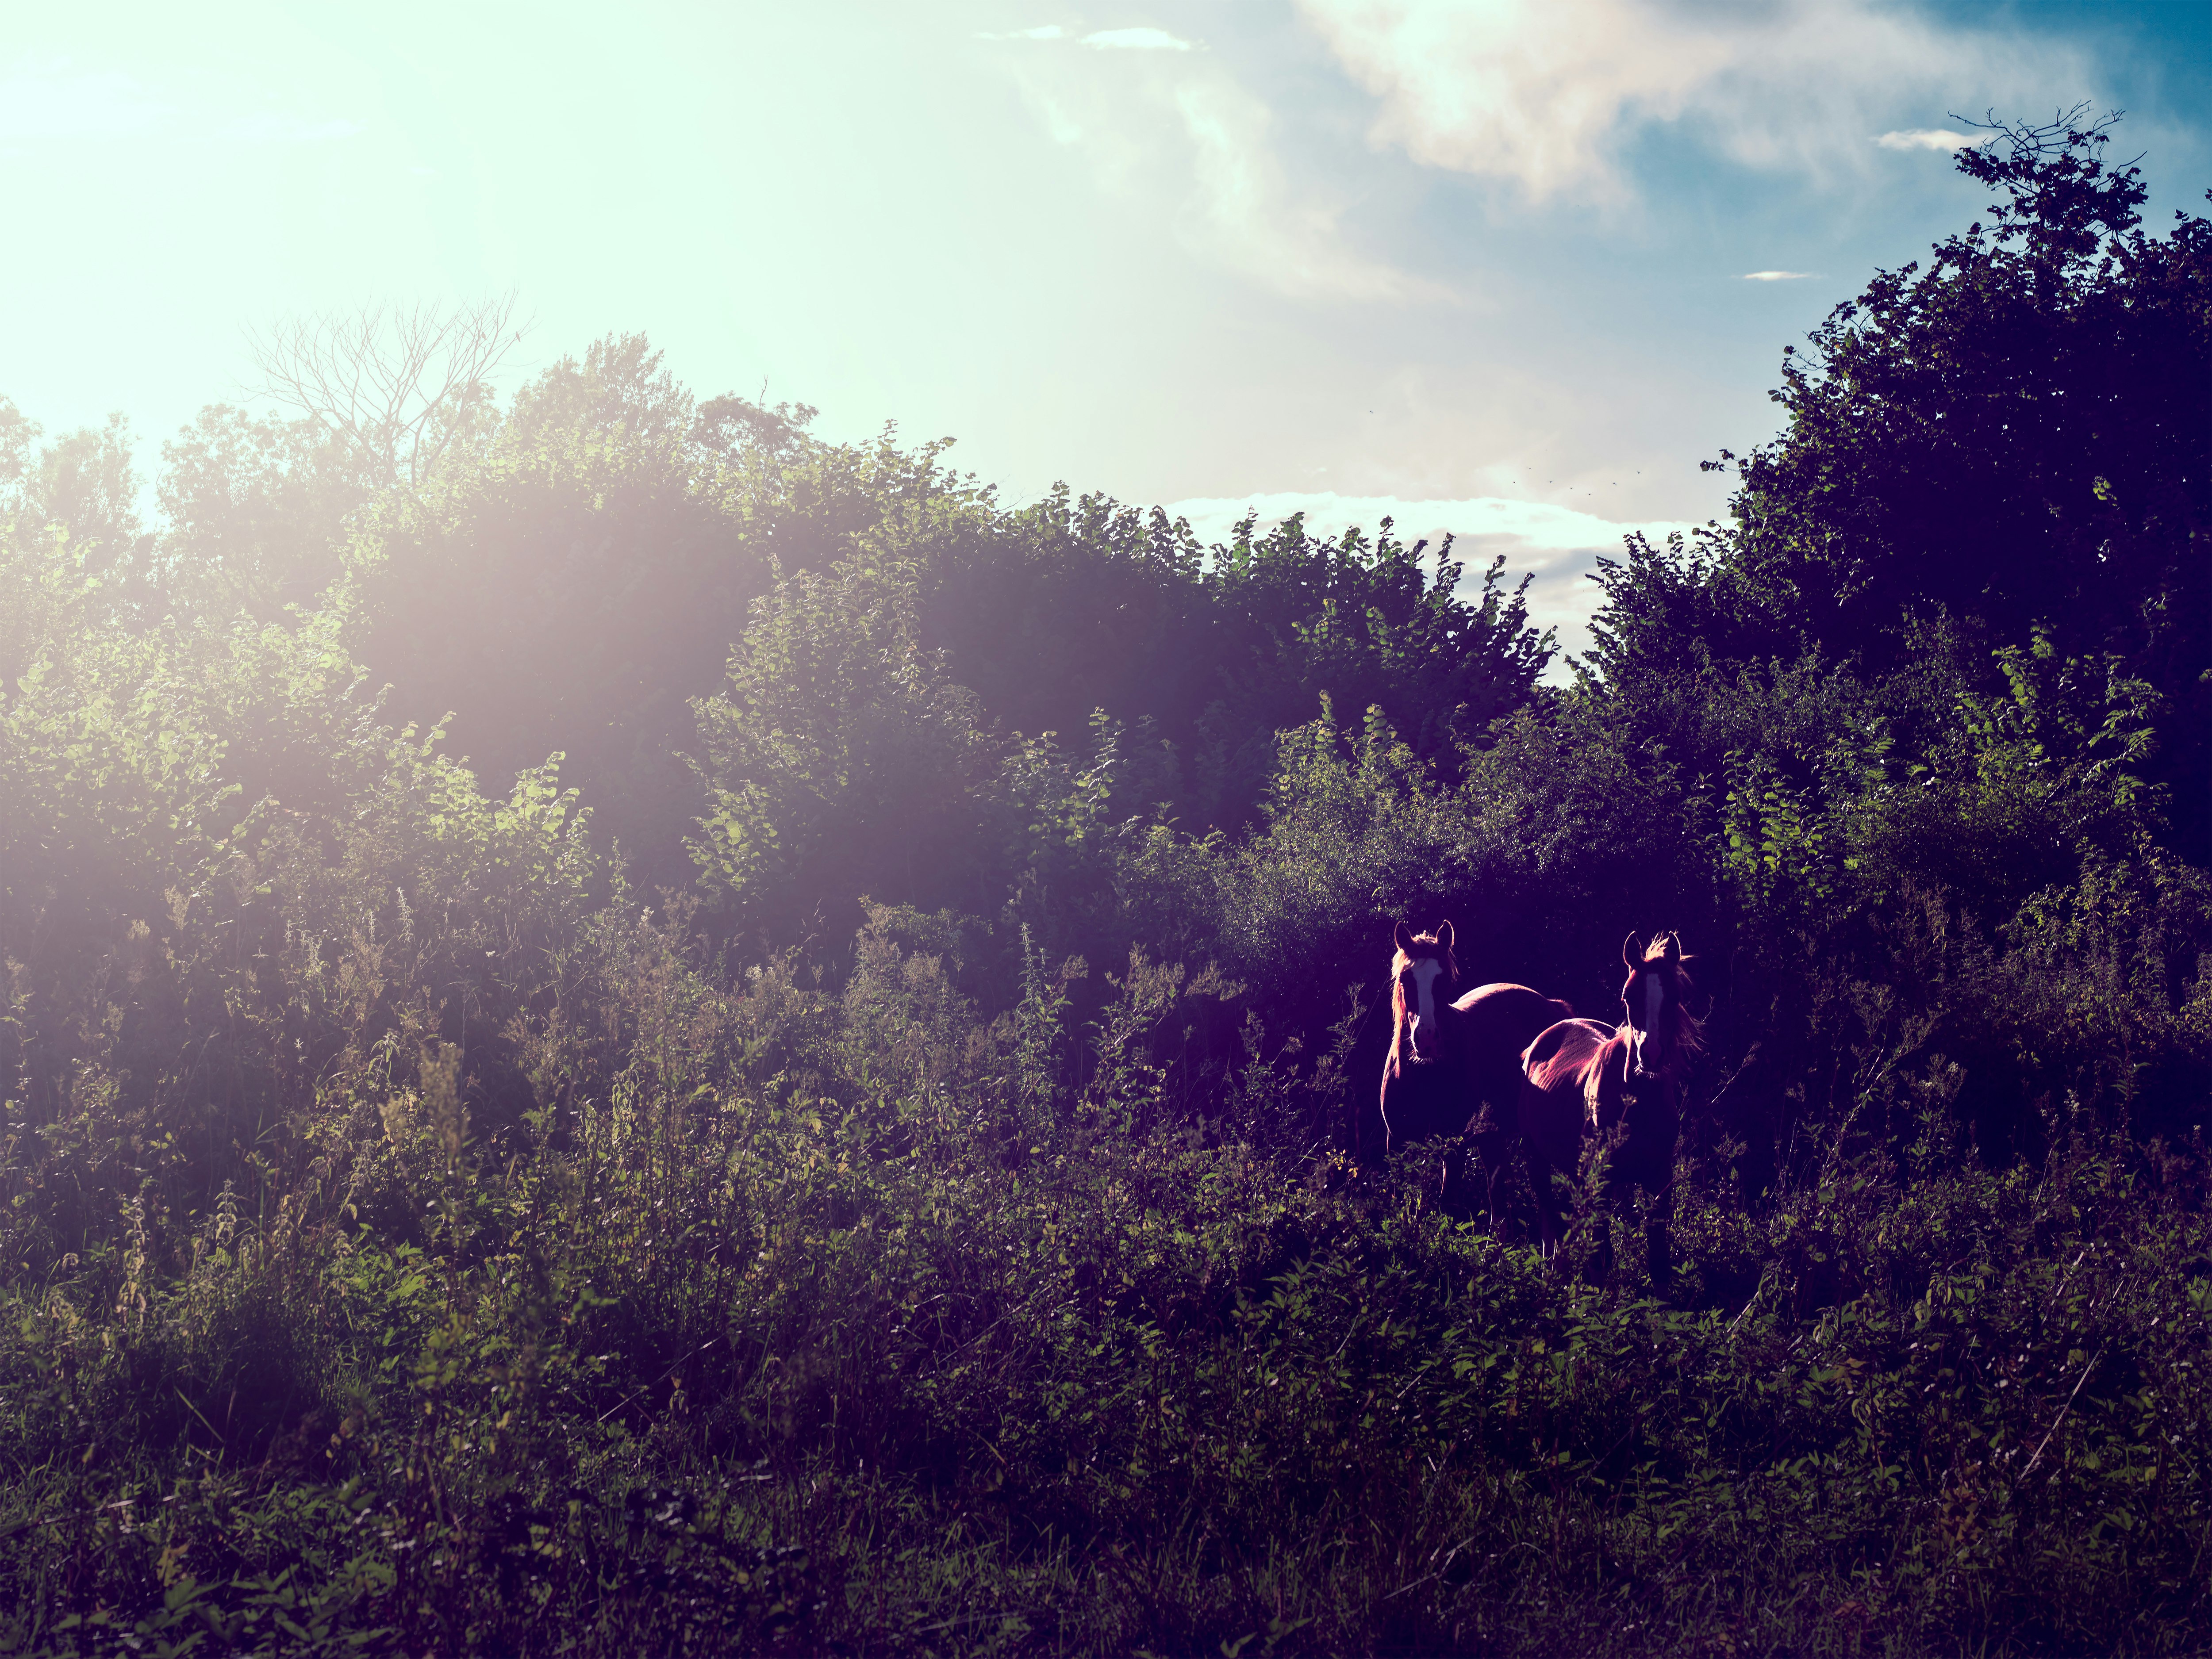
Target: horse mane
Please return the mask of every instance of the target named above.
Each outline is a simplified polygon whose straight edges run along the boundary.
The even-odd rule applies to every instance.
[[[1680,949],[1679,934],[1656,933],[1644,949],[1644,964],[1649,967],[1656,965],[1669,974],[1668,1015],[1674,1025],[1673,1044],[1686,1055],[1705,1052],[1704,1023],[1691,1012],[1688,997],[1694,986],[1683,965],[1694,958]],[[1670,945],[1675,954],[1671,963],[1667,956]]]

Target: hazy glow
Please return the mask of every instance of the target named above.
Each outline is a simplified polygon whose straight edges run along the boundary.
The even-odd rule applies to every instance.
[[[114,70],[87,72],[64,58],[20,63],[0,79],[0,146],[32,141],[127,137],[145,132],[159,125],[171,112],[150,98],[132,77]]]
[[[17,235],[0,273],[0,391],[53,432],[130,413],[145,465],[203,403],[240,396],[246,330],[290,314],[382,301],[450,303],[514,290],[534,322],[509,382],[611,330],[645,330],[694,390],[809,401],[827,437],[957,435],[958,461],[1022,500],[1061,480],[1144,502],[1331,493],[1340,500],[1512,503],[1588,514],[1593,550],[1629,523],[1698,521],[1722,507],[1725,482],[1695,463],[1769,436],[1779,350],[1878,266],[1899,266],[1982,210],[1984,196],[1925,146],[1900,152],[1867,136],[1929,133],[1952,110],[2042,115],[2090,95],[2130,107],[2124,146],[2150,149],[2154,220],[2202,190],[2212,8],[2173,8],[2114,29],[2088,4],[2039,6],[2036,29],[1972,27],[1952,0],[1790,0],[1727,6],[1659,0],[1304,0],[1290,11],[1171,0],[1121,13],[1044,0],[730,7],[651,3],[523,27],[514,15],[409,0],[183,8],[17,9],[0,52],[0,166]]]

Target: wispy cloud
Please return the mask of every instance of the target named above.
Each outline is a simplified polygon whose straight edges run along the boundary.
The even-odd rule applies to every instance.
[[[1289,177],[1274,141],[1274,112],[1211,53],[1156,28],[1105,31],[1069,44],[1097,48],[1097,53],[1061,51],[1009,55],[1006,64],[1026,102],[1056,143],[1080,147],[1103,189],[1154,214],[1186,251],[1208,264],[1235,270],[1281,293],[1298,297],[1378,300],[1446,297],[1445,292],[1358,249],[1345,230],[1340,203]]]
[[[1893,130],[1881,134],[1874,141],[1882,148],[1902,151],[1918,149],[1952,152],[1971,146],[1978,142],[1977,136],[1943,130],[1915,129]]]
[[[1186,209],[1185,237],[1218,263],[1233,265],[1267,284],[1292,295],[1379,299],[1440,296],[1441,292],[1352,248],[1341,233],[1338,211],[1331,205],[1294,192],[1268,139],[1273,113],[1260,100],[1224,78],[1205,77],[1176,87],[1173,100],[1190,148],[1196,198]]]
[[[1690,0],[1299,0],[1300,9],[1352,77],[1380,101],[1370,136],[1422,163],[1516,184],[1531,197],[1620,203],[1632,196],[1623,159],[1637,136],[1656,125],[1684,123],[1741,164],[1827,174],[1865,165],[1869,118],[1926,108],[1970,88],[1976,100],[2041,103],[2087,84],[2077,52],[2029,34],[1956,28],[1886,0],[1779,0],[1760,6],[1698,4]]]
[[[1110,51],[1160,51],[1188,53],[1199,44],[1155,27],[1133,27],[1097,31],[1077,39],[1059,25],[1045,25],[1024,29],[978,33],[975,38],[992,41],[1057,41],[1073,39],[1088,49]]]
[[[1082,37],[1080,44],[1092,49],[1188,51],[1194,49],[1194,43],[1156,27],[1142,27],[1101,31]]]
[[[1778,269],[1767,269],[1742,274],[1741,280],[1762,282],[1770,282],[1803,280],[1812,276],[1813,273]]]

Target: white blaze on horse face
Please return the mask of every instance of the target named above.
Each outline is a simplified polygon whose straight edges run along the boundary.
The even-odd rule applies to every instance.
[[[1435,958],[1425,958],[1413,963],[1408,970],[1414,982],[1415,996],[1412,1002],[1410,1023],[1414,1057],[1418,1060],[1430,1060],[1436,1057],[1440,1023],[1437,1011],[1435,988],[1443,971],[1443,963]]]
[[[1645,1008],[1644,1027],[1647,1032],[1656,1032],[1665,1004],[1666,987],[1657,973],[1647,973],[1644,977]]]

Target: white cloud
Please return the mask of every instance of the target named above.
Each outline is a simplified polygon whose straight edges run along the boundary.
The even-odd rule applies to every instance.
[[[1619,556],[1624,536],[1638,530],[1655,541],[1692,528],[1687,523],[1610,520],[1552,503],[1492,497],[1462,500],[1410,500],[1392,496],[1345,496],[1332,493],[1279,492],[1243,497],[1191,499],[1165,505],[1169,515],[1186,519],[1206,544],[1226,543],[1246,513],[1256,515],[1261,532],[1302,511],[1310,533],[1332,536],[1355,524],[1372,536],[1385,516],[1394,519],[1394,536],[1407,542],[1429,539],[1432,558],[1447,533],[1455,538],[1453,552],[1467,566],[1466,586],[1475,586],[1493,555],[1504,554],[1507,578],[1532,577],[1528,596],[1530,617],[1540,626],[1557,628],[1561,655],[1578,654],[1589,649],[1589,625],[1601,596],[1589,577],[1600,556]],[[1562,677],[1565,665],[1556,661],[1550,678]]]
[[[1025,29],[1001,32],[981,32],[975,38],[986,40],[1055,40],[1066,38],[1066,31],[1059,26],[1047,25]]]
[[[1261,100],[1224,79],[1208,77],[1185,82],[1175,89],[1174,102],[1189,143],[1196,197],[1186,216],[1186,237],[1217,263],[1232,265],[1286,294],[1370,299],[1437,297],[1439,291],[1354,251],[1340,233],[1337,211],[1323,203],[1296,197],[1267,140],[1273,114]]]
[[[1764,282],[1784,282],[1806,279],[1814,275],[1811,273],[1778,269],[1767,269],[1742,274],[1741,280]]]
[[[1976,136],[1943,130],[1917,129],[1887,131],[1879,136],[1875,141],[1881,148],[1893,150],[1923,149],[1950,152],[1970,147],[1978,142]]]
[[[1882,0],[1777,0],[1764,5],[1694,3],[1694,0],[1298,0],[1302,13],[1355,80],[1380,100],[1370,136],[1425,164],[1515,183],[1530,196],[1617,203],[1631,197],[1622,155],[1639,134],[1657,124],[1685,123],[1741,164],[1823,174],[1864,164],[1868,117],[1960,103],[2023,104],[2077,95],[2086,73],[2075,53],[2027,35],[1953,28]]]
[[[1190,51],[1194,44],[1156,27],[1141,27],[1101,31],[1083,37],[1080,45],[1094,49]]]
[[[1395,520],[1395,534],[1406,540],[1454,535],[1465,553],[1468,543],[1506,538],[1522,551],[1515,562],[1525,570],[1540,570],[1589,549],[1617,550],[1624,535],[1637,530],[1656,537],[1692,527],[1684,523],[1613,520],[1549,502],[1491,497],[1455,500],[1411,500],[1393,495],[1344,495],[1333,492],[1276,492],[1225,498],[1194,498],[1166,505],[1170,515],[1188,518],[1194,531],[1206,542],[1226,542],[1244,515],[1255,514],[1263,530],[1302,511],[1310,530],[1332,535],[1354,524],[1372,531],[1386,516]]]

